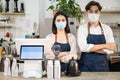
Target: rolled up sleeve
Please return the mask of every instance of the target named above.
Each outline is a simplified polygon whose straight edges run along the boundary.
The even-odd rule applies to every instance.
[[[48,42],[46,42],[45,47],[45,53],[44,54],[47,59],[54,59],[55,55],[54,56],[53,52],[51,48],[54,42],[54,40],[52,38],[53,35],[51,34],[47,36],[46,39]]]
[[[109,26],[105,25],[104,29],[106,41],[107,43],[114,42],[115,42],[113,35],[113,34],[112,30]]]
[[[111,28],[107,25],[104,25],[103,29],[104,28],[105,37],[106,39],[106,43],[112,43],[110,42],[115,43],[114,37],[113,36],[113,32]],[[108,49],[104,49],[102,50],[108,54],[111,54],[115,52],[113,51]]]
[[[78,38],[77,42],[78,40],[78,45],[80,49],[81,52],[89,52],[90,50],[94,45],[95,44],[87,44],[87,41],[88,31],[85,25],[85,29],[84,26],[80,26],[78,30]]]

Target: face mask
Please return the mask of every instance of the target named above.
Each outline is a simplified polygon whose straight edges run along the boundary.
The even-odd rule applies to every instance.
[[[57,29],[61,29],[60,30],[65,28],[66,26],[66,22],[56,22],[56,25]]]
[[[92,22],[97,22],[95,21],[99,20],[99,18],[100,14],[88,14],[88,19]]]

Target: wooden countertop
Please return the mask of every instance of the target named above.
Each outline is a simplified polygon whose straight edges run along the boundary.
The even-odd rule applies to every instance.
[[[80,76],[76,77],[71,77],[63,76],[59,79],[62,80],[120,80],[120,72],[82,72]],[[0,71],[0,80],[51,80],[53,79],[48,79],[45,77],[44,77],[40,79],[32,78],[28,78],[26,79],[22,77],[22,75],[21,73],[18,77],[4,76],[2,71],[1,73]]]
[[[112,64],[113,63],[120,62],[120,56],[118,55],[112,54],[114,55],[109,55],[109,58]]]

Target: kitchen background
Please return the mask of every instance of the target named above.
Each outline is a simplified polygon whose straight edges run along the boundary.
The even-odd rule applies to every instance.
[[[0,20],[0,38],[4,36],[6,32],[9,32],[13,34],[13,38],[25,38],[23,37],[27,34],[31,35],[33,31],[34,32],[40,35],[41,38],[44,38],[47,34],[51,32],[51,28],[50,24],[52,20],[53,16],[52,11],[47,11],[47,9],[51,4],[52,0],[18,0],[18,10],[19,12],[21,7],[20,4],[23,3],[24,3],[24,9],[25,7],[24,13],[13,13],[14,11],[14,0],[11,0],[9,1],[10,5],[9,4],[10,9],[8,13],[0,13],[0,19],[11,19],[7,22],[1,22]],[[103,9],[100,20],[104,23],[106,23],[110,26],[111,26],[113,31],[116,43],[118,48],[117,51],[120,51],[120,26],[117,25],[120,24],[120,0],[94,0],[100,2],[101,6],[102,4]],[[84,8],[87,3],[92,0],[76,0],[81,6],[81,8],[83,12],[85,11]],[[84,13],[84,20],[83,18],[80,25],[86,22],[87,21],[86,16]],[[5,0],[1,0],[3,3],[3,12],[5,12]],[[79,25],[75,24],[74,27],[78,26]]]

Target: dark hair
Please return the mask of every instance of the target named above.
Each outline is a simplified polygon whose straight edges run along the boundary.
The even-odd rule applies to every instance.
[[[56,17],[60,15],[64,16],[66,20],[67,26],[66,24],[65,31],[66,33],[70,33],[70,29],[68,23],[68,17],[62,12],[58,11],[55,15],[52,22],[52,30],[53,34],[57,34],[57,28],[55,24]]]
[[[86,6],[86,8],[85,6],[86,11],[90,10],[91,6],[97,6],[100,11],[102,10],[102,6],[98,3],[100,2],[92,1],[90,1]]]

